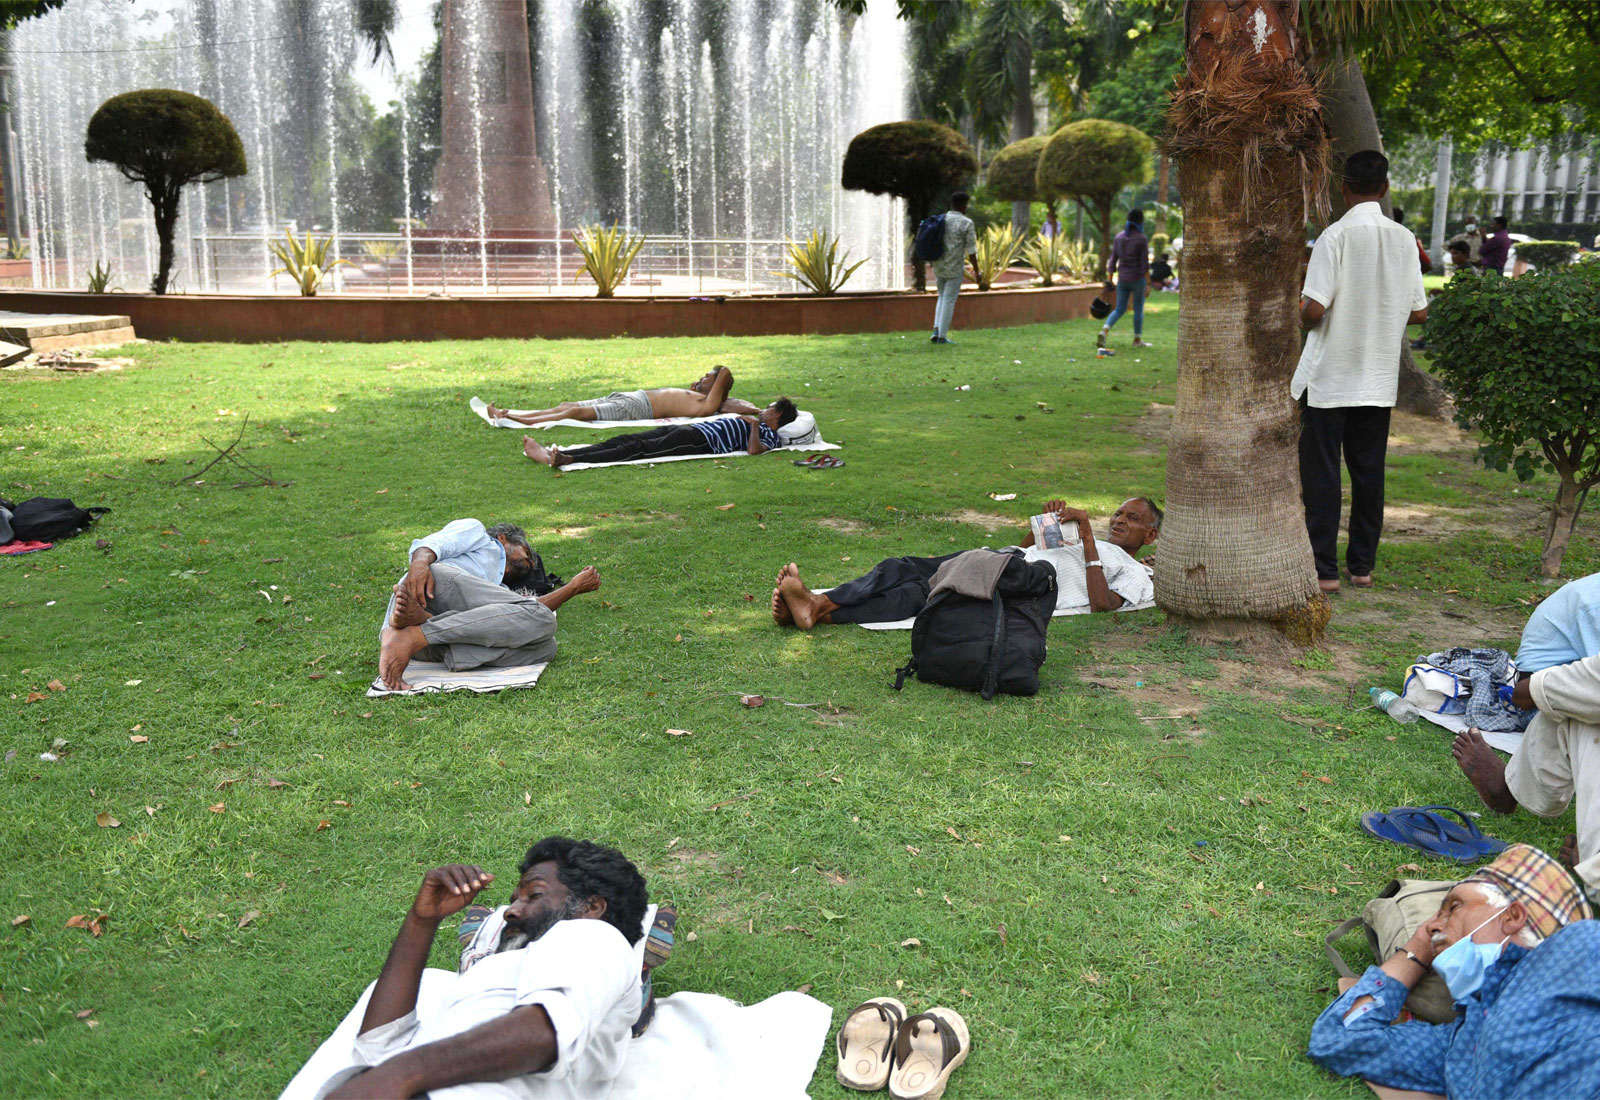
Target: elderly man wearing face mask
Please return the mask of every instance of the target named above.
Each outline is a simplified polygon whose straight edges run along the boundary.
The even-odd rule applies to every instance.
[[[1453,886],[1437,913],[1380,967],[1369,967],[1358,983],[1332,1003],[1313,1025],[1308,1055],[1336,1075],[1361,1077],[1374,1084],[1457,1097],[1550,1098],[1600,1095],[1600,933],[1582,889],[1558,862],[1533,846],[1518,844]],[[1430,969],[1443,978],[1455,1001],[1457,1019],[1444,1025],[1396,1019],[1410,991]]]

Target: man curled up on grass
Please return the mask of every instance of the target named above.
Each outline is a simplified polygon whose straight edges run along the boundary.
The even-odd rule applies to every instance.
[[[732,372],[725,366],[717,366],[687,388],[664,388],[614,392],[606,397],[577,401],[565,401],[546,409],[515,413],[490,404],[487,411],[492,419],[509,419],[529,426],[565,420],[594,422],[675,418],[703,418],[719,413],[756,416],[761,410],[749,402],[729,397],[734,380]]]
[[[669,425],[641,432],[618,435],[598,443],[566,449],[544,446],[529,436],[524,436],[524,453],[537,462],[557,468],[573,463],[603,464],[684,456],[744,453],[756,455],[785,446],[778,430],[796,419],[799,410],[789,398],[781,397],[755,415],[725,416],[684,425]]]
[[[1136,558],[1141,551],[1157,539],[1164,512],[1149,498],[1137,497],[1124,501],[1111,518],[1105,541],[1097,541],[1087,512],[1053,499],[1043,509],[1056,515],[1063,527],[1075,525],[1079,542],[1053,549],[1036,546],[1031,529],[1019,546],[1012,549],[1029,561],[1047,561],[1055,568],[1058,582],[1057,611],[1080,610],[1102,612],[1145,603],[1154,597],[1150,573]],[[882,560],[868,574],[822,593],[813,592],[801,579],[797,565],[791,562],[780,571],[772,597],[772,613],[776,624],[808,630],[819,624],[895,622],[916,616],[928,600],[932,578],[943,563],[959,555],[960,551],[937,557],[902,557]]]
[[[441,920],[464,910],[496,877],[474,865],[449,865],[427,871],[375,983],[287,1087],[282,1100],[431,1096],[439,1100],[585,1100],[608,1095],[624,1064],[630,1032],[642,1009],[641,970],[633,948],[643,936],[648,894],[643,877],[622,852],[590,842],[549,836],[528,849],[508,904],[485,918],[484,931],[503,926],[491,951],[464,956],[459,973],[425,967]]]
[[[489,666],[505,667],[544,663],[555,657],[556,610],[572,596],[597,590],[601,580],[592,565],[552,592],[538,597],[518,591],[532,571],[532,552],[522,528],[506,523],[487,528],[477,519],[461,519],[411,544],[408,571],[395,586],[380,635],[380,677],[390,690],[407,690],[404,673],[411,659],[438,661],[454,672]]]
[[[1374,1084],[1462,1098],[1559,1098],[1600,1096],[1600,928],[1578,883],[1550,855],[1520,843],[1458,883],[1447,893],[1439,910],[1380,966],[1373,966],[1318,1017],[1311,1031],[1309,1058],[1338,1075],[1360,1077]],[[1444,1024],[1397,1019],[1410,992],[1430,969],[1442,978],[1454,1000],[1457,1018]]]

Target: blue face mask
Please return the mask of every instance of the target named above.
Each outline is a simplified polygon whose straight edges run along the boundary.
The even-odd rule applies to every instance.
[[[1506,910],[1502,909],[1488,918],[1466,935],[1440,953],[1433,961],[1432,968],[1444,981],[1453,998],[1457,1001],[1463,1000],[1482,987],[1487,967],[1499,957],[1503,949],[1505,939],[1497,943],[1477,943],[1471,939],[1475,933]]]

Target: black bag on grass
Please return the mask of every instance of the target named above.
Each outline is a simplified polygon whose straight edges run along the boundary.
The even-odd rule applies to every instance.
[[[66,499],[34,497],[12,507],[0,500],[0,506],[11,507],[10,524],[14,538],[25,541],[54,541],[72,537],[89,528],[101,514],[108,512],[109,508],[99,507],[83,509]]]
[[[897,671],[896,690],[902,690],[905,679],[913,673],[919,680],[981,693],[986,701],[998,693],[1033,695],[1039,690],[1038,672],[1046,657],[1046,633],[1058,597],[1055,569],[1046,562],[1028,562],[1017,554],[1006,563],[989,599],[976,599],[948,589],[935,592],[916,618],[912,630],[910,663]]]

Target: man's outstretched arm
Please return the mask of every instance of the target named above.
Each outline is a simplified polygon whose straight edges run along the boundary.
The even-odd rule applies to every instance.
[[[473,865],[447,865],[427,872],[390,951],[368,1003],[361,1027],[362,1034],[414,1012],[421,978],[440,920],[464,909],[475,895],[493,881],[494,876]]]
[[[499,1081],[545,1070],[555,1063],[558,1051],[555,1029],[544,1007],[536,1004],[516,1008],[503,1016],[455,1036],[408,1050],[351,1079],[330,1095],[329,1100],[409,1097],[455,1085],[480,1081]]]

